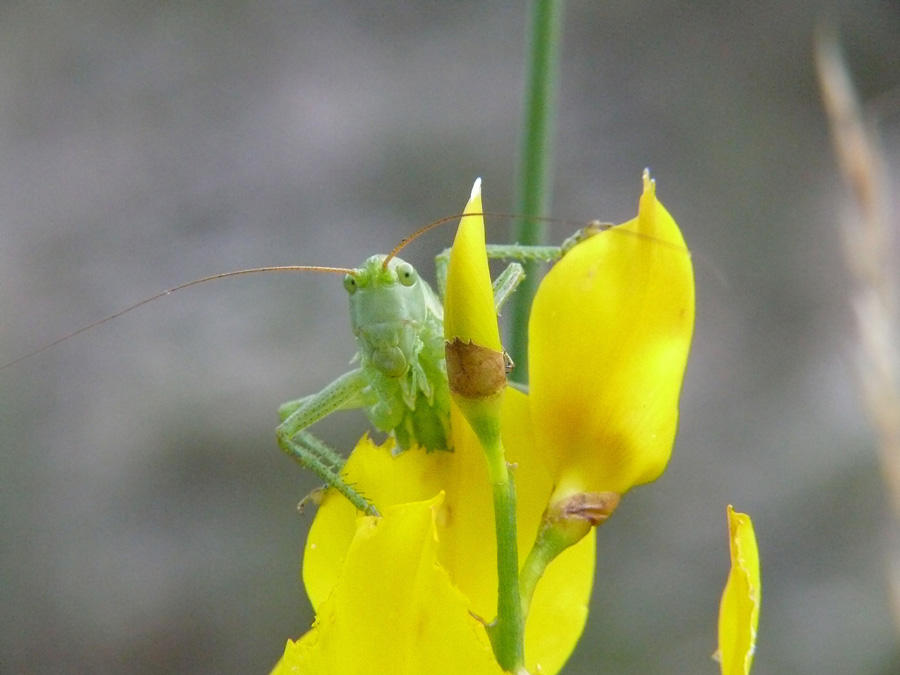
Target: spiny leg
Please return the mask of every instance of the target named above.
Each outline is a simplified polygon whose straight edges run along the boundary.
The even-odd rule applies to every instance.
[[[515,245],[486,245],[488,259],[511,260],[521,262],[552,262],[561,257],[563,250],[557,246],[525,246]],[[510,272],[509,268],[502,273],[494,283],[495,306],[499,309],[524,277],[521,266],[514,264],[509,267],[517,267],[518,271]],[[450,249],[446,249],[435,258],[437,286],[443,299],[446,288],[446,280],[449,262]],[[509,274],[513,277],[518,277],[509,288],[498,288],[498,282],[504,278],[504,274]]]
[[[339,453],[310,432],[305,430],[299,432],[288,442],[292,451],[288,453],[302,464],[308,463],[318,465],[317,475],[321,471],[328,472],[335,475],[339,475],[345,463],[344,457]]]
[[[486,248],[488,258],[496,260],[508,260],[520,262],[541,262],[552,263],[558,260],[577,244],[594,235],[612,228],[614,224],[595,220],[588,223],[574,234],[566,239],[561,246],[546,246],[511,244],[507,245],[499,244],[488,244]],[[449,247],[436,256],[436,275],[437,285],[443,299],[445,287],[450,254]]]
[[[286,454],[295,460],[302,466],[314,472],[330,487],[338,491],[360,511],[368,515],[380,516],[378,510],[341,477],[340,473],[344,463],[344,458],[333,449],[309,432],[301,431],[293,438],[286,441],[282,448]]]
[[[374,394],[367,390],[360,390],[356,396],[342,403],[336,410],[343,410],[354,409],[368,406],[374,404],[377,400]],[[279,416],[283,422],[285,421],[301,407],[318,394],[314,395],[310,395],[291,401],[285,403],[279,406]]]
[[[517,244],[490,244],[486,246],[488,258],[496,260],[512,260],[520,262],[552,262],[559,258],[562,252],[561,247],[548,245],[544,246],[529,246]]]
[[[564,240],[560,248],[559,258],[563,256],[576,245],[595,235],[614,227],[614,224],[594,220],[589,223],[577,231],[576,233]]]
[[[498,314],[505,303],[525,277],[525,273],[523,267],[518,263],[512,263],[504,269],[493,282],[492,286],[495,308]]]
[[[368,382],[363,369],[356,369],[334,381],[318,393],[284,405],[280,410],[284,421],[277,427],[277,437],[279,445],[285,453],[316,474],[328,485],[342,494],[362,512],[376,516],[378,511],[341,477],[340,473],[344,460],[339,454],[304,430],[312,424],[338,409],[363,406],[368,398],[365,393]]]

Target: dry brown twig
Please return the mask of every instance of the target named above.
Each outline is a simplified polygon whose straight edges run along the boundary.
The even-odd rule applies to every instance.
[[[891,506],[895,541],[900,527],[900,356],[897,338],[897,262],[894,251],[896,233],[892,231],[892,216],[885,161],[874,118],[867,118],[864,114],[836,38],[832,32],[820,30],[816,38],[815,58],[825,107],[840,168],[849,189],[854,212],[842,228],[845,260],[855,283],[852,300],[858,326],[857,365],[863,402],[877,437],[881,470],[885,481]],[[889,568],[893,592],[894,616],[900,630],[900,555],[894,550]]]

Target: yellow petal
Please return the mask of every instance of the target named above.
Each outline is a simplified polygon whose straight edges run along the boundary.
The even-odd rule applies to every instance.
[[[394,444],[391,439],[379,447],[367,436],[362,438],[348,460],[343,472],[345,479],[381,510],[400,504],[431,499],[443,489],[439,478],[445,466],[458,453],[428,452],[417,447],[395,456],[392,452]],[[357,510],[348,500],[334,490],[327,490],[308,534],[303,561],[303,580],[312,605],[317,611],[321,603],[328,598],[337,583],[345,557],[356,533]],[[422,467],[426,458],[428,466]]]
[[[300,673],[313,674],[418,675],[422,673],[447,673],[500,674],[483,626],[469,614],[465,597],[453,586],[447,573],[438,563],[435,518],[443,499],[442,494],[429,501],[403,504],[384,510],[384,518],[364,517],[358,519],[356,531],[345,558],[339,580],[332,594],[320,605],[314,627],[297,643],[288,643],[283,657],[272,674]]]
[[[761,598],[761,586],[758,549],[752,522],[748,515],[734,512],[733,507],[728,505],[728,520],[731,558],[731,569],[721,602],[719,620],[719,649],[717,653],[723,675],[749,675],[755,650]]]
[[[470,199],[464,211],[467,215],[462,218],[451,250],[444,307],[444,333],[447,340],[459,339],[463,342],[470,342],[500,352],[501,346],[485,245],[484,219],[482,215],[481,178],[474,183]]]
[[[626,492],[631,486],[657,479],[669,460],[677,424],[679,396],[694,324],[694,287],[691,261],[677,224],[655,197],[655,186],[646,173],[637,219],[590,237],[572,248],[550,271],[539,288],[532,310],[529,329],[530,396],[536,440],[557,483],[556,499],[580,492]]]
[[[356,448],[345,467],[346,478],[382,511],[393,504],[428,499],[443,489],[447,495],[437,514],[438,557],[456,587],[467,597],[469,610],[490,621],[495,615],[497,600],[496,550],[492,498],[484,455],[472,430],[454,405],[452,415],[454,453],[431,452],[415,449],[393,456],[390,444],[378,448],[365,438]],[[594,571],[595,539],[593,532],[554,561],[538,585],[526,627],[526,664],[530,672],[558,673],[576,645],[585,625]],[[516,465],[518,544],[520,561],[526,559],[553,485],[534,444],[526,395],[507,388],[504,397],[502,416],[502,437],[509,461]],[[336,585],[355,530],[356,510],[341,496],[329,490],[310,531],[304,559],[304,580],[313,605],[317,609]]]

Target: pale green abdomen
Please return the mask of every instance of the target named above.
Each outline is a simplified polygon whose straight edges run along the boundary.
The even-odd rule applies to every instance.
[[[406,450],[417,444],[429,450],[450,450],[449,418],[450,397],[445,364],[443,336],[441,322],[433,321],[426,327],[419,326],[415,332],[416,342],[407,372],[402,377],[393,377],[374,369],[369,385],[377,395],[378,402],[366,410],[370,419],[380,431],[393,433],[401,450]]]

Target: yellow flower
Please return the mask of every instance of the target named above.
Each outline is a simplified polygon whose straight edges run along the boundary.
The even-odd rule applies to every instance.
[[[357,673],[393,675],[480,673],[501,673],[481,625],[467,612],[468,602],[454,585],[437,557],[438,534],[435,522],[443,501],[443,493],[427,501],[408,503],[385,509],[383,518],[363,517],[356,520],[356,529],[341,566],[341,579],[327,599],[319,604],[315,627],[298,642],[288,641],[284,655],[272,675],[287,675],[293,673]]]
[[[344,478],[380,510],[390,528],[369,517],[359,518],[354,507],[337,493],[327,493],[309,533],[304,557],[303,578],[318,619],[312,630],[296,642],[289,642],[275,673],[495,673],[500,672],[484,625],[471,615],[491,620],[496,614],[498,602],[497,553],[491,468],[469,419],[483,436],[486,426],[494,427],[506,449],[506,460],[515,465],[518,557],[523,560],[531,547],[554,484],[534,443],[527,396],[507,388],[485,249],[483,216],[469,215],[462,220],[451,257],[445,315],[445,336],[453,343],[490,352],[484,360],[502,369],[495,388],[479,392],[478,367],[457,374],[474,379],[453,392],[455,403],[451,408],[452,453],[429,453],[417,448],[395,455],[390,441],[379,448],[366,438],[358,444],[343,471]],[[530,672],[558,673],[575,646],[586,621],[595,560],[593,533],[551,562],[536,588],[525,627],[525,663]],[[465,211],[472,215],[482,211],[479,180]],[[415,527],[390,523],[415,513]]]
[[[638,217],[617,228],[631,233],[603,232],[575,245],[549,273],[535,299],[530,326],[531,396],[501,386],[486,394],[454,391],[454,401],[464,407],[471,422],[474,400],[478,417],[498,424],[507,461],[516,468],[518,555],[524,561],[537,533],[547,526],[542,517],[549,504],[570,498],[563,510],[588,523],[538,576],[525,627],[525,668],[550,675],[561,669],[583,631],[594,568],[594,528],[629,487],[656,478],[668,462],[677,422],[677,404],[693,326],[693,279],[690,260],[677,226],[655,197],[655,187],[646,175]],[[358,517],[353,506],[334,492],[327,494],[309,534],[304,559],[304,583],[318,617],[314,628],[296,643],[290,642],[275,673],[382,672],[498,672],[496,662],[479,662],[489,644],[484,626],[469,617],[493,618],[497,609],[496,543],[491,480],[480,442],[456,405],[451,406],[452,453],[427,453],[417,448],[394,456],[390,442],[379,448],[364,438],[349,459],[343,475],[389,519],[416,512],[418,527],[397,526],[395,542],[362,555],[378,539],[376,521]],[[445,316],[445,335],[450,341],[501,354],[480,215],[463,218],[452,255]],[[481,212],[480,186],[476,183],[466,213]],[[396,612],[400,601],[409,605],[409,612]],[[422,624],[435,621],[436,631]]]
[[[655,185],[646,171],[638,217],[619,226],[596,234],[573,247],[549,272],[536,294],[529,325],[530,402],[537,445],[545,450],[544,456],[556,485],[553,502],[582,493],[623,493],[633,486],[657,479],[669,460],[677,424],[679,395],[691,341],[694,319],[694,287],[691,260],[675,222],[655,196]]]
[[[303,577],[310,600],[317,613],[317,625],[297,643],[289,643],[277,673],[372,673],[374,664],[385,664],[386,672],[433,672],[498,673],[492,654],[490,667],[463,666],[445,656],[449,649],[467,658],[489,644],[482,623],[469,624],[470,613],[492,619],[497,607],[496,549],[491,490],[482,449],[472,430],[454,406],[451,421],[455,451],[446,454],[415,449],[394,456],[391,441],[379,447],[364,437],[348,460],[344,474],[388,518],[393,507],[405,509],[444,493],[443,501],[433,504],[436,560],[439,568],[459,594],[458,603],[450,593],[420,596],[427,591],[415,574],[395,573],[391,566],[406,569],[409,557],[425,560],[427,555],[415,551],[415,546],[433,546],[417,534],[407,543],[393,542],[394,554],[373,558],[368,564],[355,552],[371,518],[358,518],[355,508],[335,491],[327,493],[309,533],[304,558]],[[557,557],[538,584],[525,629],[525,659],[529,672],[558,673],[575,646],[585,624],[594,571],[595,541],[593,534]],[[519,556],[522,560],[532,544],[553,485],[533,443],[526,395],[508,388],[504,394],[502,436],[510,460],[519,466],[516,476]],[[410,632],[415,617],[430,621],[436,613],[456,627],[443,636],[420,627]],[[397,622],[394,605],[402,599],[415,597],[426,606]],[[397,661],[398,644],[419,651],[418,661]],[[283,669],[299,662],[298,650],[304,653],[303,669],[292,671]],[[338,601],[352,590],[355,604]]]
[[[736,512],[728,505],[728,520],[731,562],[731,568],[721,601],[718,630],[719,646],[716,657],[720,662],[722,675],[749,675],[755,648],[761,601],[761,586],[758,549],[752,522],[748,515]]]

